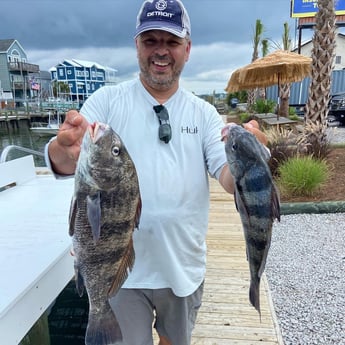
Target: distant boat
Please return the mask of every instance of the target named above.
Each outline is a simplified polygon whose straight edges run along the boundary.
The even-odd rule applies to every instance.
[[[57,111],[51,112],[53,111],[49,111],[48,116],[48,122],[33,122],[30,128],[31,131],[39,136],[52,136],[56,135],[59,129],[61,122],[61,117]]]

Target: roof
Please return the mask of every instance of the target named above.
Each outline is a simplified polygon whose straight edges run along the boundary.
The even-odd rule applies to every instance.
[[[107,66],[104,66],[92,61],[83,60],[75,59],[65,59],[65,60],[57,65],[58,66],[65,65],[65,63],[75,67],[83,67],[88,68],[95,67],[98,69],[100,69],[113,72],[117,72],[117,70]],[[50,67],[49,71],[53,71],[56,70],[56,66],[51,68]]]
[[[11,46],[15,41],[15,39],[0,39],[0,53],[7,52]]]
[[[313,38],[309,39],[301,44],[301,47],[303,47],[308,45],[312,43],[312,39]],[[344,40],[345,38],[345,34],[341,33],[337,33],[336,37]],[[294,50],[293,48],[293,52],[295,52],[299,49],[298,48],[297,46]]]
[[[94,66],[99,69],[105,69],[105,67],[95,62],[90,61],[73,59],[72,61],[84,67],[90,68]]]

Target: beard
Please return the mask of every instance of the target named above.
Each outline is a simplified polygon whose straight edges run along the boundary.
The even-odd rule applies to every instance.
[[[177,69],[175,68],[172,69],[171,73],[168,74],[164,73],[153,73],[150,69],[151,63],[143,63],[139,58],[139,64],[141,77],[145,82],[148,86],[154,89],[164,90],[168,90],[177,83],[182,72],[183,66]]]

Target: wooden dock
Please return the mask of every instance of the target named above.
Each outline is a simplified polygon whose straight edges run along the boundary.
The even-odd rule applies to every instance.
[[[236,211],[232,196],[223,191],[218,182],[211,179],[211,205],[208,238],[208,260],[203,303],[198,315],[197,322],[193,335],[192,345],[264,345],[283,344],[270,296],[266,276],[261,280],[261,321],[258,313],[250,304],[248,297],[249,285],[249,270],[245,250],[245,244],[239,215]]]

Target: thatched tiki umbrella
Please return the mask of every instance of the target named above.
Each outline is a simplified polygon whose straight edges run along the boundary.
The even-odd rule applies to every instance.
[[[299,54],[283,50],[278,50],[262,58],[256,60],[252,63],[240,68],[233,72],[225,90],[228,92],[235,92],[241,90],[246,90],[261,87],[267,87],[273,85],[278,85],[278,91],[281,84],[285,84],[302,80],[302,79],[310,74],[312,59]]]

